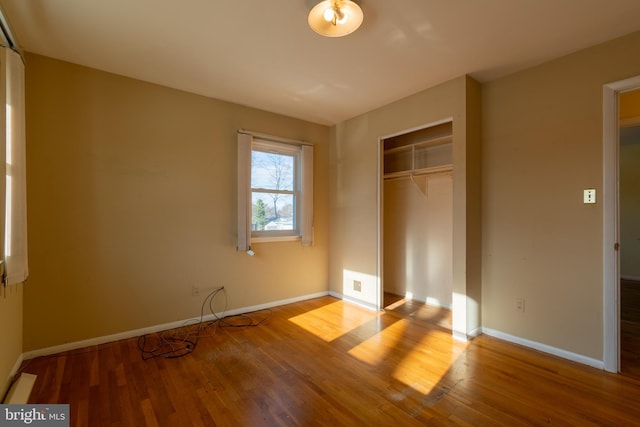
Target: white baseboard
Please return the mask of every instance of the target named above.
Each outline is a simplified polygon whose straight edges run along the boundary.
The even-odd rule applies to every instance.
[[[444,304],[437,299],[431,297],[427,297],[425,301],[425,303],[431,306],[432,306],[449,310],[452,310],[452,304]]]
[[[377,306],[374,304],[369,303],[343,294],[331,291],[330,290],[329,295],[334,297],[348,302],[352,304],[356,305],[372,310],[377,311]]]
[[[483,327],[481,332],[487,335],[507,341],[527,347],[546,353],[596,368],[604,370],[604,361],[595,359],[544,344],[538,342],[525,339],[488,328]]]
[[[22,353],[17,359],[10,373],[10,378],[13,379],[19,370],[24,360],[24,356]]]
[[[467,342],[478,336],[482,334],[482,329],[483,328],[479,327],[471,331],[465,334],[465,333],[452,330],[452,335],[455,340],[462,342]]]
[[[454,340],[461,342],[467,342],[469,341],[469,337],[465,334],[457,331],[453,331],[452,329],[452,336]]]
[[[200,321],[200,318],[192,318],[179,321],[162,324],[114,334],[50,347],[25,352],[21,357],[20,364],[24,358],[24,361],[38,357],[51,355],[87,347],[140,336],[151,333],[177,328]],[[266,309],[329,295],[329,292],[320,292],[282,300],[227,311],[223,313],[210,314],[203,317],[204,322],[215,320],[216,316],[225,316],[241,314]]]
[[[193,318],[180,321],[162,324],[100,337],[24,352],[17,360],[11,373],[11,379],[17,373],[23,361],[38,357],[50,355],[72,350],[134,337],[184,326],[199,320]],[[604,362],[575,353],[501,332],[490,328],[480,327],[466,335],[453,332],[454,339],[465,341],[483,333],[507,341],[570,360],[599,369],[604,369]],[[227,311],[222,315],[236,315],[275,307],[320,297],[329,295],[372,310],[378,310],[375,305],[352,298],[336,292],[320,292],[282,300]],[[210,321],[216,319],[215,315],[211,314],[204,317],[202,321]],[[218,317],[223,313],[217,313]]]
[[[478,327],[469,332],[467,335],[470,339],[472,339],[482,334],[482,327]]]

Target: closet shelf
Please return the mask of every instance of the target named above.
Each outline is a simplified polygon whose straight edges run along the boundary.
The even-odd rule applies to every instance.
[[[440,139],[439,143],[435,144],[431,141],[415,143],[393,148],[384,151],[384,175],[403,172],[413,172],[433,168],[450,165],[452,164],[452,146],[451,137],[444,139]]]
[[[452,136],[450,135],[440,137],[431,139],[429,140],[395,147],[384,149],[384,156],[389,155],[400,152],[405,152],[410,151],[415,148],[417,149],[429,147],[431,146],[442,145],[452,142]]]

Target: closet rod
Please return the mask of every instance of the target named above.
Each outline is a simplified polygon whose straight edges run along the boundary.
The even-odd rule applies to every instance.
[[[448,169],[444,170],[422,171],[411,173],[404,173],[400,175],[396,175],[388,177],[384,177],[383,180],[385,181],[389,180],[410,179],[414,177],[425,175],[448,174],[452,174],[452,169]]]

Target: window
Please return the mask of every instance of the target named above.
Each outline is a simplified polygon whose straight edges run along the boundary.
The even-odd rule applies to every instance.
[[[313,172],[313,149],[311,145],[301,142],[242,131],[238,133],[238,250],[249,250],[251,241],[270,241],[300,239],[305,246],[313,244],[313,186],[312,182]]]
[[[301,147],[254,139],[252,143],[251,162],[251,218],[251,230],[253,238],[269,236],[299,236],[299,211],[297,207],[300,196],[300,180],[299,176]]]

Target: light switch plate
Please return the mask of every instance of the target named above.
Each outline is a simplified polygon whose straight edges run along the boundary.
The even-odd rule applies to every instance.
[[[585,189],[584,192],[584,203],[587,204],[592,204],[596,203],[596,189]]]

